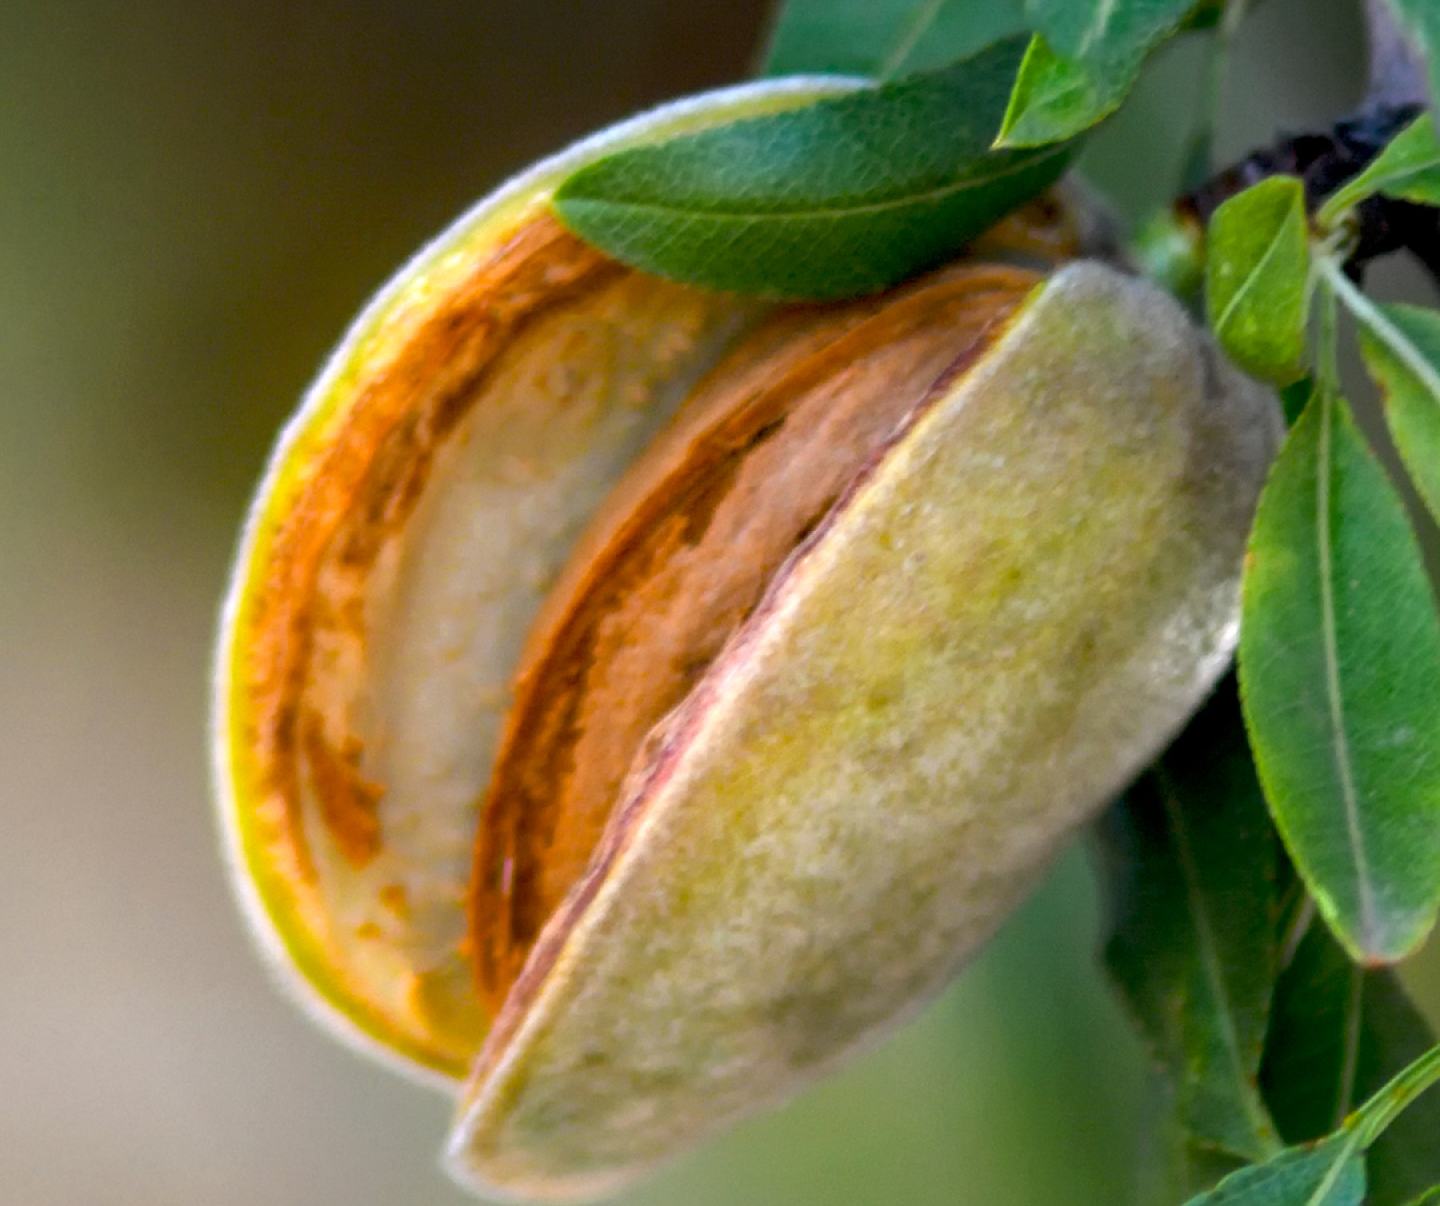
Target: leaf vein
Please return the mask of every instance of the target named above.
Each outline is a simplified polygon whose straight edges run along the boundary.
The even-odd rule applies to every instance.
[[[1069,147],[1059,146],[982,176],[952,181],[937,187],[879,201],[827,209],[757,210],[710,208],[702,206],[684,207],[666,202],[590,196],[581,193],[558,197],[561,206],[570,205],[606,206],[641,213],[668,215],[678,219],[714,218],[759,221],[811,221],[825,219],[833,220],[887,212],[940,200],[1017,175],[1068,153]]]
[[[1316,483],[1317,548],[1321,610],[1322,647],[1333,754],[1343,802],[1346,827],[1356,871],[1361,921],[1369,945],[1374,946],[1378,940],[1375,902],[1346,728],[1339,659],[1337,623],[1334,593],[1334,556],[1331,526],[1331,491],[1334,456],[1332,448],[1336,401],[1332,393],[1322,393]]]
[[[1236,310],[1263,274],[1264,270],[1270,261],[1278,252],[1281,240],[1279,235],[1283,232],[1284,222],[1263,254],[1231,297],[1224,309],[1214,323],[1215,333],[1219,335],[1228,328]],[[1290,221],[1287,215],[1286,222]]]
[[[1233,1067],[1235,1082],[1240,1088],[1249,1123],[1266,1148],[1277,1147],[1270,1124],[1254,1094],[1250,1091],[1252,1074],[1246,1062],[1235,1026],[1234,1009],[1224,977],[1218,943],[1206,904],[1185,818],[1177,804],[1175,791],[1168,775],[1157,769],[1156,773],[1160,780],[1165,810],[1173,833],[1203,970],[1216,1000],[1219,1029],[1226,1054]]]

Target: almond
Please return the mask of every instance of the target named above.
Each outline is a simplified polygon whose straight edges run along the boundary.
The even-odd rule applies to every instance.
[[[1252,509],[1279,433],[1274,398],[1224,363],[1181,309],[1157,289],[1082,255],[1084,212],[1054,196],[1010,216],[954,263],[881,295],[835,305],[781,305],[704,292],[623,267],[568,233],[549,211],[556,182],[606,149],[796,103],[848,83],[797,79],[706,95],[631,121],[541,165],[481,204],[407,267],[358,321],[281,439],[243,538],[220,630],[215,725],[217,796],[237,889],[261,947],[306,1009],[350,1043],[461,1095],[447,1166],[482,1192],[554,1201],[609,1193],[727,1124],[788,1094],[912,1014],[998,928],[1067,842],[1177,731],[1227,665],[1236,635],[1239,568]]]

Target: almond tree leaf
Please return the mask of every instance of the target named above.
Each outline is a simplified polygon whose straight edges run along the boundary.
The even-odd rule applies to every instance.
[[[1049,34],[1056,45],[1086,47],[1092,55],[1102,54],[1111,37],[1131,38],[1146,31],[1131,10],[1154,8],[1154,0],[1075,4],[1044,0],[788,0],[778,9],[766,47],[764,74],[838,73],[888,78],[943,66],[1011,34],[1038,30]],[[1220,0],[1166,0],[1166,5],[1185,13],[1184,28],[1201,28],[1213,25],[1224,8]]]
[[[1191,1199],[1189,1206],[1362,1206],[1366,1188],[1366,1174],[1364,1158],[1350,1133],[1341,1132],[1312,1147],[1291,1147],[1263,1164],[1249,1166],[1225,1178],[1214,1190]]]
[[[1180,29],[1196,0],[1028,0],[1026,10],[1036,33],[1020,71],[1000,133],[999,146],[1034,146],[1075,136],[1115,110],[1130,91],[1149,52]]]
[[[1440,100],[1440,6],[1433,0],[1388,0],[1389,5],[1428,63],[1431,82],[1432,100]]]
[[[994,41],[1028,30],[1024,0],[789,0],[779,9],[770,36],[764,64],[764,74],[839,73],[885,78],[906,73],[937,68],[974,53]]]
[[[1006,147],[1043,145],[1087,128],[1118,105],[1139,71],[1139,60],[1120,69],[1117,77],[1125,81],[1124,91],[1110,103],[1108,94],[1115,77],[1107,78],[1101,69],[1083,60],[1068,58],[1056,52],[1042,34],[1032,39],[1020,69],[996,146]]]
[[[1263,1164],[1250,1166],[1224,1179],[1213,1191],[1191,1200],[1190,1206],[1217,1206],[1222,1203],[1258,1206],[1346,1206],[1366,1200],[1366,1163],[1363,1155],[1417,1102],[1440,1082],[1440,1046],[1430,1048],[1398,1073],[1347,1118],[1344,1127],[1311,1145],[1289,1147]],[[1424,1134],[1422,1142],[1434,1145],[1434,1130]]]
[[[1289,852],[1324,917],[1354,959],[1370,963],[1394,962],[1416,948],[1433,926],[1440,899],[1440,624],[1417,542],[1398,494],[1358,431],[1344,399],[1320,390],[1289,434],[1260,499],[1244,576],[1239,666],[1245,715],[1267,801]]]
[[[1058,178],[1070,155],[1068,146],[1009,152],[989,151],[1025,41],[1017,37],[947,69],[612,155],[583,168],[564,182],[554,198],[558,217],[576,233],[622,261],[648,271],[706,287],[776,297],[839,298],[881,288],[955,253],[974,236]]]
[[[1222,203],[1211,219],[1207,237],[1206,307],[1212,329],[1233,361],[1252,374],[1284,386],[1302,376],[1309,301],[1310,256],[1303,183],[1296,177],[1276,175]]]
[[[1228,682],[1109,818],[1105,834],[1114,907],[1113,929],[1105,950],[1106,967],[1158,1060],[1170,1086],[1181,1148],[1200,1146],[1254,1161],[1279,1149],[1279,1136],[1259,1096],[1258,1076],[1277,964],[1279,906],[1279,851],[1249,755],[1233,682]]]
[[[1398,133],[1364,171],[1349,181],[1327,199],[1317,214],[1317,220],[1323,225],[1331,225],[1344,213],[1366,199],[1377,194],[1421,204],[1440,205],[1440,139],[1437,135],[1432,114],[1426,112]]]
[[[1440,311],[1406,305],[1381,305],[1356,293],[1351,308],[1359,324],[1362,352],[1368,368],[1384,393],[1386,418],[1398,451],[1432,514],[1440,519]]]
[[[1434,1035],[1391,971],[1367,971],[1352,962],[1323,925],[1311,925],[1278,983],[1262,1072],[1262,1086],[1269,1109],[1286,1142],[1295,1144],[1316,1139],[1339,1127],[1351,1111],[1373,1095],[1434,1044]],[[1431,1095],[1417,1100],[1372,1146],[1367,1156],[1370,1206],[1402,1206],[1440,1178],[1440,1100]]]

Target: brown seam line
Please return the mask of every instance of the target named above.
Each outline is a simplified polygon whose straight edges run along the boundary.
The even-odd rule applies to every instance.
[[[620,572],[639,544],[654,531],[661,514],[685,511],[687,543],[700,539],[747,453],[774,433],[785,422],[785,403],[824,382],[837,362],[857,359],[871,347],[946,304],[966,296],[1005,291],[1020,297],[1036,281],[1032,274],[1014,269],[971,268],[950,282],[921,284],[897,304],[893,297],[883,313],[873,313],[813,351],[694,439],[689,457],[644,498],[648,504],[627,519],[585,580],[605,583],[606,590],[585,592],[581,608],[556,627],[556,643],[538,665],[525,667],[481,813],[472,887],[471,925],[481,991],[498,1007],[545,921],[524,904],[534,873],[523,855],[546,828],[546,787],[535,780],[561,775],[560,764],[573,756],[585,680],[600,619],[625,595],[629,579],[648,573],[648,558],[628,573]],[[538,693],[558,685],[564,696],[560,709],[543,709]],[[709,472],[700,482],[686,477],[695,461],[709,462]],[[818,526],[827,510],[824,506],[808,526]],[[970,347],[987,345],[983,330]]]

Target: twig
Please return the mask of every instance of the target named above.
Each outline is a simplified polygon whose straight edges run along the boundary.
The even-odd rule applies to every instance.
[[[1175,205],[1176,229],[1194,232],[1186,237],[1199,238],[1215,210],[1226,200],[1263,179],[1280,174],[1297,176],[1303,181],[1308,209],[1313,213],[1332,192],[1365,169],[1394,136],[1430,104],[1425,62],[1396,21],[1387,0],[1364,0],[1371,49],[1369,84],[1361,108],[1326,132],[1284,136],[1270,146],[1256,150],[1179,199]],[[1345,271],[1357,282],[1369,262],[1402,249],[1411,253],[1440,286],[1440,209],[1376,196],[1363,201],[1356,211]]]
[[[1416,47],[1397,24],[1388,0],[1366,0],[1366,17],[1370,49],[1369,78],[1366,99],[1367,106],[1392,107],[1412,105],[1425,106],[1429,100],[1426,66]]]
[[[1370,100],[1358,115],[1340,120],[1329,132],[1285,136],[1270,146],[1255,151],[1218,174],[1179,202],[1205,223],[1223,201],[1259,181],[1275,174],[1298,175],[1305,183],[1307,199],[1313,209],[1340,186],[1364,169],[1396,133],[1420,114],[1420,107],[1414,104],[1385,105]]]

